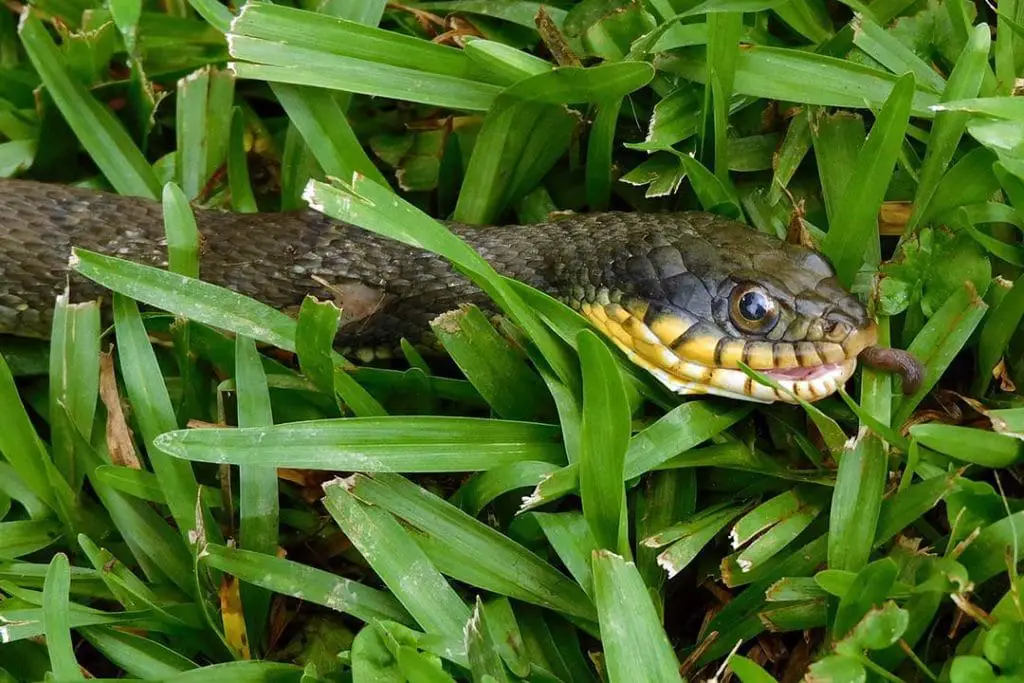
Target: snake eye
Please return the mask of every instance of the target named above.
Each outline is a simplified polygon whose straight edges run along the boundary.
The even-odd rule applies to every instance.
[[[778,307],[776,302],[761,286],[746,284],[735,287],[730,296],[730,315],[733,322],[742,331],[758,334],[765,334],[771,331],[778,319]]]

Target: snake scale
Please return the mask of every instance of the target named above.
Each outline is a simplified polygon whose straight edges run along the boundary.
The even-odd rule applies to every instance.
[[[860,353],[876,343],[876,328],[862,304],[839,284],[827,259],[814,251],[755,232],[746,226],[706,212],[576,214],[534,225],[483,227],[449,224],[450,228],[502,273],[548,293],[573,306],[637,363],[674,391],[685,394],[711,394],[764,402],[794,400],[793,396],[752,381],[740,368],[741,362],[770,376],[795,396],[814,401],[832,393],[851,376]],[[488,298],[443,259],[312,212],[243,214],[202,209],[195,211],[201,238],[201,278],[284,310],[295,309],[307,294],[338,301],[345,311],[338,339],[340,345],[393,350],[400,338],[422,339],[434,317],[468,302],[488,308]],[[55,299],[70,284],[74,300],[102,297],[99,288],[67,270],[72,245],[151,265],[166,266],[167,254],[161,207],[154,201],[32,181],[0,180],[0,334],[47,337]]]

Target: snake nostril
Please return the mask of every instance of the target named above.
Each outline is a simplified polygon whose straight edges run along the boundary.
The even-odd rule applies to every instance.
[[[852,327],[846,322],[842,320],[825,321],[824,330],[825,339],[829,341],[840,341],[846,338],[852,330]]]

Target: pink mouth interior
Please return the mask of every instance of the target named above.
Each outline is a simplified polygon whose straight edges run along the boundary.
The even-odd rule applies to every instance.
[[[838,364],[832,363],[809,368],[803,367],[779,370],[766,370],[761,372],[771,378],[777,380],[804,381],[812,380],[830,373],[839,368]]]

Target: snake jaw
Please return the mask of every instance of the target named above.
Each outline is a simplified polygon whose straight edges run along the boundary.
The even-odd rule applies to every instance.
[[[818,362],[778,368],[778,358],[751,356],[746,364],[776,383],[779,389],[762,384],[737,367],[715,367],[704,362],[706,354],[701,354],[699,360],[685,356],[679,348],[670,348],[646,323],[642,317],[624,307],[616,305],[584,304],[580,311],[625,353],[629,360],[646,370],[671,391],[685,395],[712,395],[761,403],[816,401],[831,395],[850,378],[857,366],[857,354],[877,341],[877,328],[873,322],[849,335],[842,343],[831,343],[819,346],[817,352],[811,355]],[[822,347],[834,352],[823,354]],[[717,340],[708,340],[708,344],[715,345]],[[743,340],[733,340],[741,345]]]
[[[613,338],[614,343],[624,352],[631,361],[647,370],[661,383],[673,392],[683,395],[711,395],[766,404],[776,402],[796,404],[801,399],[812,403],[832,394],[850,378],[856,368],[857,359],[849,359],[840,363],[823,364],[814,368],[800,368],[812,373],[800,378],[787,377],[784,371],[764,371],[760,373],[772,379],[781,387],[782,392],[758,382],[739,370],[698,366],[707,383],[686,378],[656,365]],[[697,365],[684,362],[679,365]]]

